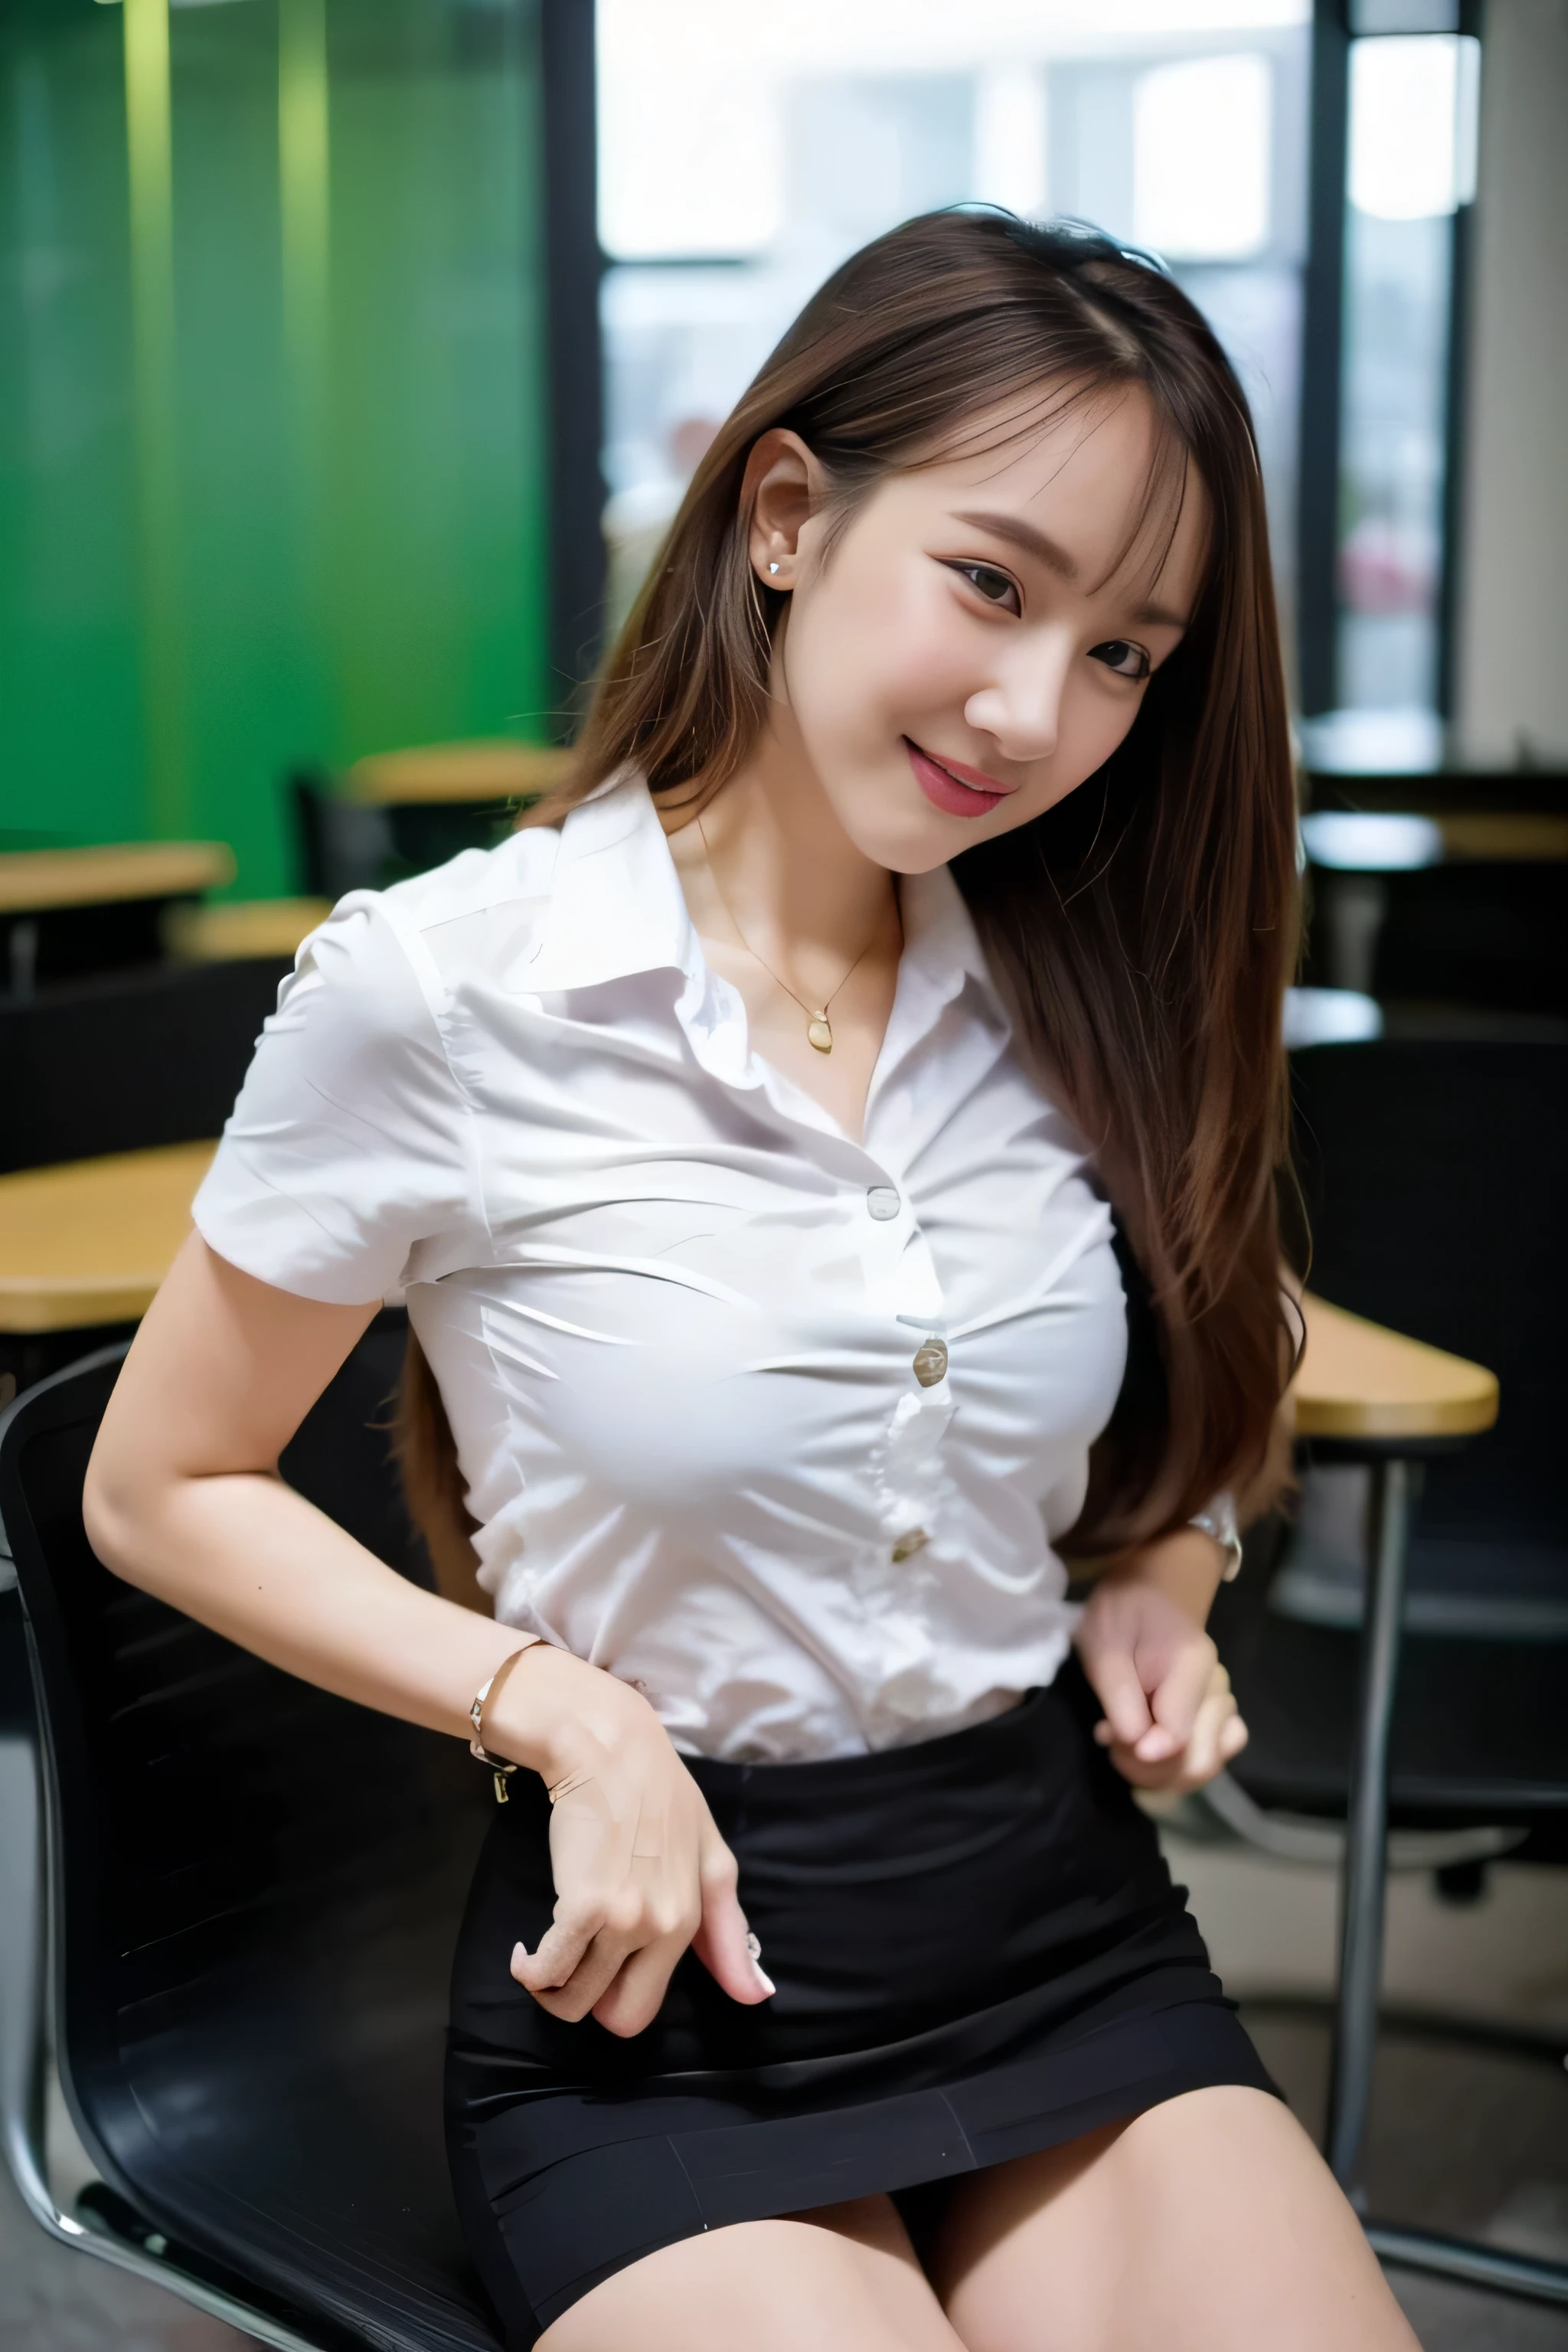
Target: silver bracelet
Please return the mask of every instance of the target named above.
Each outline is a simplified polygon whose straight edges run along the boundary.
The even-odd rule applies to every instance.
[[[1204,1511],[1193,1517],[1187,1523],[1218,1543],[1226,1555],[1221,1580],[1226,1583],[1235,1580],[1242,1565],[1243,1543],[1237,1528],[1233,1495],[1226,1489],[1216,1496]]]

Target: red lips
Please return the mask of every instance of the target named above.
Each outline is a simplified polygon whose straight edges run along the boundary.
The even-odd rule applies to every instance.
[[[995,807],[1016,788],[1005,785],[980,771],[956,761],[936,761],[906,736],[906,749],[915,779],[930,803],[945,813],[962,817],[979,817]]]

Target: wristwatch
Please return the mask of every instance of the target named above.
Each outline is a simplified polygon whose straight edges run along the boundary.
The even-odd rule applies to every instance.
[[[1207,1535],[1220,1545],[1226,1556],[1221,1581],[1234,1580],[1242,1564],[1243,1544],[1237,1528],[1233,1495],[1226,1489],[1215,1496],[1205,1509],[1191,1518],[1188,1524]]]

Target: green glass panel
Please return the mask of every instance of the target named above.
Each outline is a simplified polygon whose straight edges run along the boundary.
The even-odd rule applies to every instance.
[[[221,835],[237,847],[239,893],[261,896],[293,883],[284,782],[294,765],[338,768],[368,751],[467,737],[546,734],[544,464],[537,29],[527,0],[250,0],[174,9],[167,19],[169,212],[158,222],[156,112],[132,70],[128,150],[126,40],[164,0],[37,0],[9,10],[0,32],[0,826],[112,838],[163,832]]]
[[[143,833],[146,810],[132,456],[124,92],[120,12],[83,1],[79,6],[17,5],[0,19],[0,825],[109,837]]]

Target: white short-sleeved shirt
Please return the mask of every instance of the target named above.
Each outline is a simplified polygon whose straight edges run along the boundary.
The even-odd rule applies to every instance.
[[[906,945],[860,1142],[752,1049],[741,995],[706,963],[649,792],[628,774],[567,815],[383,893],[354,893],[306,943],[265,1033],[194,1213],[213,1249],[267,1283],[321,1302],[363,1303],[400,1290],[441,1388],[478,1528],[479,1579],[501,1621],[536,1633],[643,1688],[683,1750],[746,1761],[837,1757],[902,1743],[980,1720],[1057,1673],[1072,1625],[1054,1541],[1081,1509],[1089,1444],[1109,1419],[1125,1365],[1125,1313],[1109,1215],[1079,1139],[1023,1067],[961,895],[945,868],[902,883]]]

